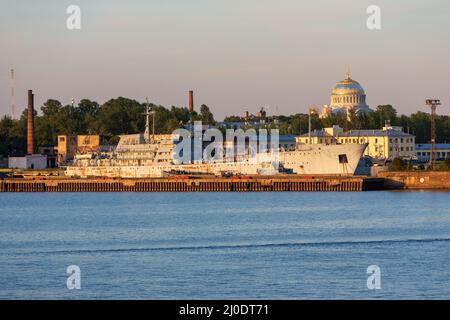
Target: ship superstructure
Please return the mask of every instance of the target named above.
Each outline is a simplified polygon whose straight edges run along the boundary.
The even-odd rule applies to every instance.
[[[176,138],[171,135],[157,135],[136,134],[132,135],[122,135],[116,148],[109,152],[98,152],[86,154],[76,154],[73,163],[66,168],[67,176],[92,177],[112,177],[135,178],[163,177],[171,174],[258,175],[276,174],[282,172],[290,172],[294,174],[313,175],[353,175],[360,159],[366,147],[364,144],[326,145],[298,145],[294,150],[281,150],[275,154],[271,153],[258,154],[258,161],[248,156],[235,158],[231,161],[226,159],[210,161],[193,161],[189,163],[179,164],[175,159]]]

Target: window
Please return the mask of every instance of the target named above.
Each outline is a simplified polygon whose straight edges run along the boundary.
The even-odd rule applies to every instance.
[[[348,162],[347,155],[345,154],[340,154],[338,157],[340,165],[341,164],[347,164]]]

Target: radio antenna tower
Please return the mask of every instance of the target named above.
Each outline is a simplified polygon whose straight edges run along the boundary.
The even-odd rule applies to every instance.
[[[428,99],[425,104],[431,108],[431,143],[430,164],[432,170],[436,169],[435,168],[436,156],[436,110],[437,106],[441,105],[441,104],[440,100],[434,99]]]
[[[15,76],[14,69],[11,69],[10,72],[10,78],[11,96],[11,117],[14,118],[15,116],[16,103],[15,92]]]

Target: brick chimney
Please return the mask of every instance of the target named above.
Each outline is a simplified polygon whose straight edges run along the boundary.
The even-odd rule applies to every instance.
[[[33,90],[28,90],[28,114],[27,119],[28,117],[27,130],[27,154],[31,155],[32,154],[33,154],[35,150],[34,139],[34,95],[32,91]]]

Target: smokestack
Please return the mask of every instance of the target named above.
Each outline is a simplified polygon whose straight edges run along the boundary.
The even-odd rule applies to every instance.
[[[27,154],[31,155],[32,154],[33,154],[35,149],[34,144],[34,95],[32,91],[33,90],[28,90],[28,113],[27,134]]]
[[[192,113],[194,109],[193,93],[192,89],[190,92],[189,90],[189,112]]]

